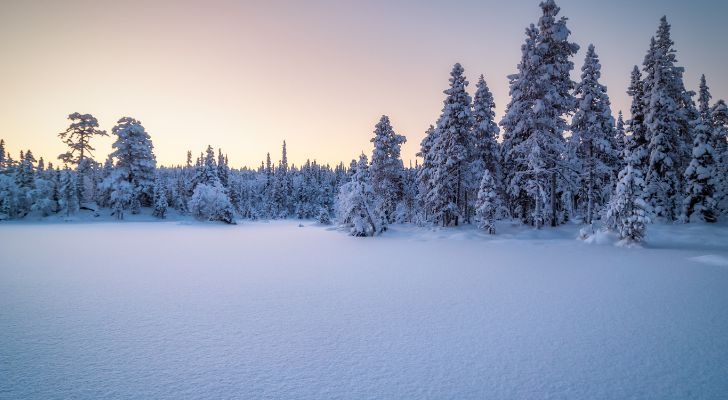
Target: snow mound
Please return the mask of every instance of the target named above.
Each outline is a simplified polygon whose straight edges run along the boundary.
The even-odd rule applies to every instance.
[[[708,265],[715,266],[724,267],[728,267],[728,257],[717,255],[705,255],[689,258],[692,261]]]

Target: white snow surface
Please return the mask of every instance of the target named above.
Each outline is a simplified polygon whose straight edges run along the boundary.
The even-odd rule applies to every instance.
[[[0,399],[625,399],[728,399],[728,226],[684,225],[677,226],[649,225],[648,242],[643,248],[615,247],[610,241],[580,242],[576,225],[537,231],[501,223],[496,236],[487,236],[471,228],[429,230],[395,225],[381,237],[359,238],[306,221],[246,222],[235,226],[174,221],[170,222],[72,223],[1,223],[0,228]]]

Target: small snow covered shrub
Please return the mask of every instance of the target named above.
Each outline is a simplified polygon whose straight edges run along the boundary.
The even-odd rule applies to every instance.
[[[229,198],[222,186],[218,184],[211,185],[199,184],[195,189],[189,203],[189,207],[192,215],[201,220],[215,221],[219,221],[234,225],[234,210]]]
[[[360,237],[373,236],[383,232],[386,228],[386,222],[384,214],[381,211],[368,176],[368,167],[367,158],[363,153],[350,180],[351,181],[341,186],[337,201],[337,212],[339,223],[343,226],[348,227],[351,235]]]
[[[617,232],[623,244],[641,243],[644,239],[646,231],[646,225],[651,222],[648,213],[649,207],[644,198],[645,183],[640,170],[633,167],[630,162],[619,174],[619,180],[615,189],[615,192],[611,199],[606,212],[606,225],[608,229]]]

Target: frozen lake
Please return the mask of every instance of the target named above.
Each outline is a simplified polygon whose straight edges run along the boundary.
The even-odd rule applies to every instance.
[[[489,239],[470,229],[431,231],[399,226],[379,238],[351,238],[340,232],[306,223],[281,222],[228,226],[179,222],[50,224],[18,223],[0,225],[0,399],[226,399],[445,399],[728,399],[728,226],[651,227],[649,246],[641,250],[577,242],[575,227],[538,231],[500,229],[505,233]]]

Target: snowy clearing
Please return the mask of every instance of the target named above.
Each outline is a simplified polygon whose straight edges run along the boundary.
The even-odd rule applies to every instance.
[[[430,230],[398,225],[378,238],[357,238],[308,222],[289,221],[249,223],[233,226],[180,222],[74,223],[65,224],[13,223],[0,225],[0,399],[196,398],[325,399],[356,398],[421,399],[427,398],[480,399],[722,399],[728,392],[728,226],[650,226],[647,248],[626,248],[575,241],[579,228],[572,226],[537,231],[501,224],[498,236],[488,237],[471,228]]]

